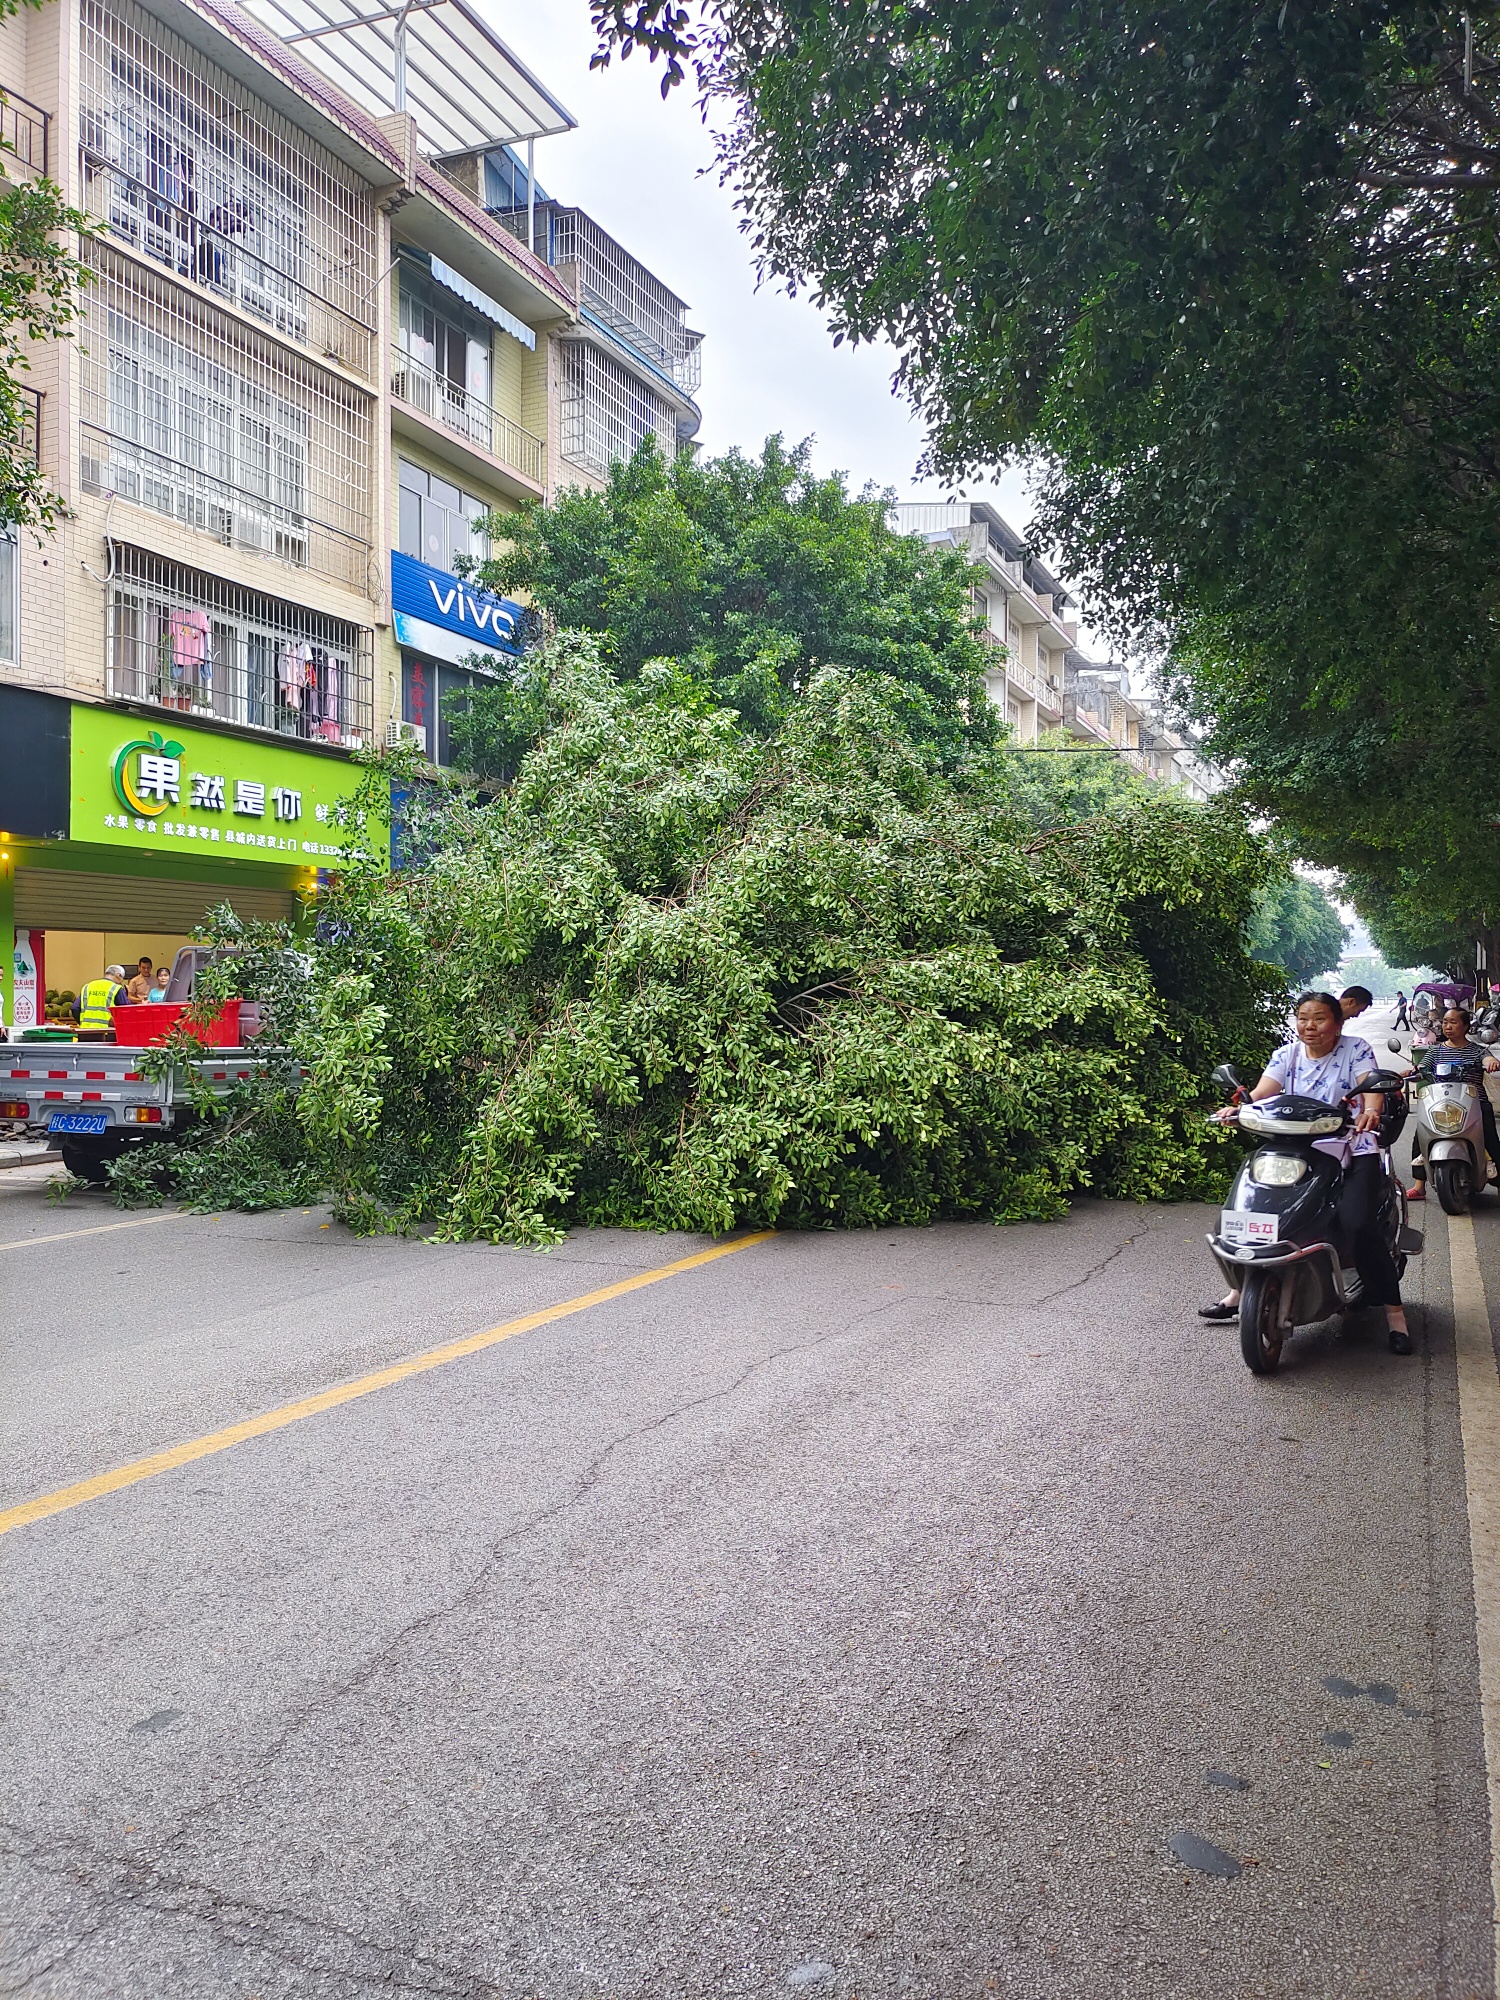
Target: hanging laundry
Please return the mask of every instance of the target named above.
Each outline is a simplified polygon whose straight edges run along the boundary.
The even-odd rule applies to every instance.
[[[190,686],[199,685],[201,671],[207,666],[208,656],[209,622],[206,612],[195,608],[173,608],[169,614],[168,626],[170,638],[172,679]]]
[[[284,706],[300,709],[306,689],[308,673],[311,666],[312,648],[304,642],[289,641],[282,648],[278,661],[278,695]]]
[[[327,661],[327,652],[322,648],[309,647],[306,671],[305,711],[309,727],[309,733],[315,733],[324,713],[323,696],[323,684]]]

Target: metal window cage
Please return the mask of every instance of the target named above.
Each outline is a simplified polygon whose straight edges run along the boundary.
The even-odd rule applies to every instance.
[[[222,579],[124,543],[117,543],[107,605],[107,692],[112,696],[300,738],[357,748],[372,739],[374,723],[374,631]]]
[[[611,329],[653,361],[660,364],[686,394],[692,395],[701,384],[701,334],[683,324],[687,305],[583,212],[547,203],[538,208],[535,224],[550,265],[576,264],[583,300]],[[524,242],[530,225],[526,208],[497,213],[497,219]]]
[[[676,447],[675,417],[664,401],[612,356],[579,340],[563,344],[560,407],[561,455],[586,468],[605,473],[612,462],[629,458],[647,435],[653,433],[668,456]]]
[[[253,287],[288,293],[302,288],[369,332],[375,328],[376,215],[369,189],[337,159],[127,0],[81,0],[80,130],[84,152],[115,169],[138,189],[139,229],[148,254],[176,256],[190,221],[246,252],[245,302],[258,311]]]
[[[366,590],[370,563],[372,398],[222,313],[211,304],[95,242],[83,247],[96,279],[85,288],[86,322],[82,343],[82,482],[86,490],[109,492],[238,545]]]

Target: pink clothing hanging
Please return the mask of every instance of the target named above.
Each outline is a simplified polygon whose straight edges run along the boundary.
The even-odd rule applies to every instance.
[[[195,608],[175,608],[169,614],[169,630],[173,679],[197,685],[208,662],[209,621],[206,612]]]

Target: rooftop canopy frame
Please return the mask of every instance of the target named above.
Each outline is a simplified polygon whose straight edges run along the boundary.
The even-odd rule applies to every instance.
[[[574,129],[577,122],[465,0],[282,0],[240,0],[248,13],[289,45],[295,46],[356,102],[377,116],[404,110],[414,116],[424,149],[435,159],[526,142]]]

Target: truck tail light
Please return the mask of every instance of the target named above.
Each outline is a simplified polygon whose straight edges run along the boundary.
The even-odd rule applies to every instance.
[[[163,1113],[159,1106],[136,1106],[127,1108],[123,1114],[124,1121],[142,1124],[157,1124],[162,1122]]]
[[[30,1118],[30,1107],[26,1101],[0,1101],[0,1119],[12,1120]]]

